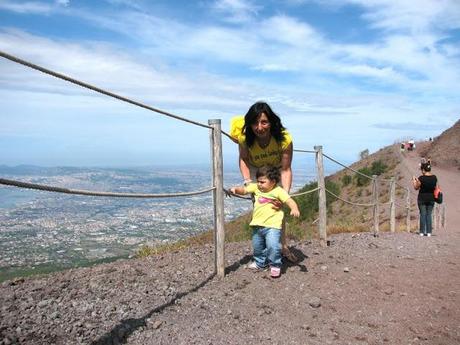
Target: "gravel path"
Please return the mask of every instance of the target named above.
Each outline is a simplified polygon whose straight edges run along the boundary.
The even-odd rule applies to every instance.
[[[436,169],[435,174],[439,177],[448,208],[447,228],[435,232],[433,237],[428,238],[409,233],[382,233],[376,238],[369,233],[336,235],[330,238],[331,246],[321,249],[317,241],[292,243],[293,250],[302,258],[299,264],[285,267],[280,279],[270,279],[267,272],[252,272],[245,268],[250,259],[250,242],[231,244],[226,247],[227,275],[223,281],[213,276],[213,246],[197,247],[144,259],[129,260],[61,272],[38,278],[19,279],[3,283],[0,287],[0,344],[259,344],[263,343],[278,344],[460,344],[460,232],[458,228],[460,217],[458,171]],[[417,157],[407,157],[408,164],[415,165]]]

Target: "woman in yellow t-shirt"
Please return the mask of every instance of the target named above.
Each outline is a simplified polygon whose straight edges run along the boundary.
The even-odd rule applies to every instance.
[[[268,104],[264,102],[255,102],[249,109],[244,118],[244,126],[241,119],[236,118],[232,120],[232,135],[239,145],[239,167],[245,184],[255,181],[255,175],[257,168],[268,165],[280,167],[281,176],[281,186],[285,191],[289,193],[292,182],[292,172],[291,167],[293,151],[292,139],[290,135],[283,126],[280,118],[276,115]],[[283,226],[282,237],[282,253],[291,261],[297,261],[297,259],[290,251],[286,243],[285,234],[285,226]],[[238,126],[237,121],[240,121],[240,130],[235,130]]]

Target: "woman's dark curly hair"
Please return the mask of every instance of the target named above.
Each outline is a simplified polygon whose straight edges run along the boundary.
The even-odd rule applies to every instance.
[[[267,177],[268,180],[272,181],[276,181],[277,185],[279,183],[281,178],[281,174],[279,168],[274,166],[264,166],[259,168],[258,168],[256,172],[256,178],[263,177]]]
[[[248,147],[253,146],[256,136],[251,127],[251,125],[255,123],[260,115],[263,113],[265,113],[271,125],[270,130],[271,136],[273,136],[278,143],[282,142],[284,138],[284,133],[285,127],[282,126],[281,120],[273,111],[267,103],[263,102],[257,102],[251,106],[245,116],[245,123],[243,129],[246,139],[246,143]]]

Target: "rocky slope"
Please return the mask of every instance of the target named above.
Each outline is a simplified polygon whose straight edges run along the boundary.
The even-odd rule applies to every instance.
[[[435,138],[432,143],[424,143],[419,151],[421,151],[421,155],[431,158],[435,166],[450,167],[457,167],[460,171],[460,119],[453,126],[445,131],[439,136]]]
[[[252,272],[244,267],[250,260],[250,242],[231,243],[226,246],[227,276],[221,280],[214,276],[214,253],[211,245],[195,246],[141,259],[123,260],[107,264],[55,273],[45,276],[8,281],[0,284],[0,344],[264,344],[435,344],[452,345],[460,343],[460,233],[457,228],[460,221],[458,169],[436,167],[435,172],[442,183],[448,208],[446,228],[438,229],[430,239],[409,232],[382,233],[376,238],[370,233],[350,233],[333,235],[327,248],[320,247],[317,240],[291,242],[292,249],[301,260],[295,265],[285,265],[280,279],[271,279],[266,272]],[[416,151],[400,157],[401,177],[398,181],[403,186],[408,185],[409,178],[417,168],[419,158]]]

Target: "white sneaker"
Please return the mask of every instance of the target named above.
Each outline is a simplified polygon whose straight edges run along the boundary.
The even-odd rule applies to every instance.
[[[419,233],[420,236],[424,236],[424,234],[423,233]]]
[[[431,237],[431,233],[428,233],[427,236],[430,237]]]
[[[257,265],[255,261],[253,261],[245,267],[249,268],[248,269],[256,271],[266,271],[267,269],[267,267],[262,268]]]

